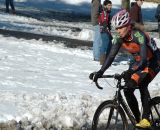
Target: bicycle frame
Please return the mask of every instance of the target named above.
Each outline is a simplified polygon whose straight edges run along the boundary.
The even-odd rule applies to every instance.
[[[114,96],[113,100],[109,100],[116,106],[117,110],[115,124],[116,125],[118,117],[118,111],[122,111],[123,109],[124,115],[125,116],[127,116],[131,123],[136,129],[136,123],[137,123],[135,118],[129,106],[125,100],[124,97],[121,92],[122,90],[127,89],[129,89],[125,87],[127,86],[121,84],[122,78],[123,80],[123,75],[116,74],[114,75],[104,75],[100,78],[113,78],[117,80],[116,88],[117,88],[116,92]],[[107,123],[106,129],[107,128],[108,128],[110,124],[111,119],[113,112],[112,108],[111,110],[110,108],[109,117]],[[160,118],[160,113],[157,111],[159,111],[157,107],[154,105],[152,105],[152,109],[153,107],[156,112],[158,116],[158,119]],[[153,118],[153,114],[151,110],[150,112],[151,119],[152,120],[150,121],[155,123]],[[100,87],[97,81],[95,81],[96,86],[100,89],[104,89],[101,86]],[[149,94],[149,98],[152,104],[152,99],[153,99],[155,98],[151,98]],[[158,122],[158,126],[160,122],[158,120]],[[134,88],[137,89],[138,89],[138,87]]]
[[[116,86],[118,88],[114,97],[113,101],[115,101],[118,105],[119,107],[120,105],[125,112],[128,117],[133,125],[135,126],[136,122],[136,121],[129,107],[123,97],[121,93],[121,90],[125,87],[121,85],[121,81],[119,79],[118,82]]]

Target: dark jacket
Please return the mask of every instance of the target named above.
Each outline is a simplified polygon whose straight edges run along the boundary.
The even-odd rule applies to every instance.
[[[92,0],[91,3],[91,21],[93,26],[98,25],[98,22],[99,10],[101,3],[101,1],[99,0]]]
[[[136,2],[132,5],[132,6],[130,10],[130,12],[131,22],[134,23],[136,22],[137,23],[143,24],[142,15],[141,10],[141,6],[140,8]]]
[[[107,10],[104,9],[102,5],[99,10],[99,15],[98,20],[100,27],[102,26],[103,27],[103,31],[102,32],[108,31],[107,32],[111,30],[111,14],[110,16],[111,11]]]

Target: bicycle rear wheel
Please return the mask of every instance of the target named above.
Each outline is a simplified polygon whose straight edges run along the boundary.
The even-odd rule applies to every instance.
[[[150,119],[151,119],[152,128],[155,130],[160,130],[160,97],[156,97],[152,99],[151,99],[150,103],[151,111]]]
[[[97,109],[94,115],[92,123],[92,130],[128,130],[128,123],[126,117],[122,108],[114,103],[113,101],[106,101],[102,103],[101,103],[99,107]]]

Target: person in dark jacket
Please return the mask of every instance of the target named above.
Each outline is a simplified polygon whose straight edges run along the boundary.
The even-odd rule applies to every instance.
[[[102,44],[102,40],[100,34],[100,28],[98,23],[99,9],[101,5],[101,0],[92,0],[91,3],[91,22],[93,26],[93,55],[94,61],[99,61],[100,59],[100,48]]]
[[[143,3],[144,0],[134,0],[137,1],[133,3],[135,4],[132,4],[130,11],[131,22],[135,29],[138,29],[144,31],[144,26],[142,16],[141,7]]]
[[[160,4],[158,4],[155,16],[156,20],[157,18],[158,24],[158,28],[159,36],[160,38]]]
[[[6,7],[6,12],[9,13],[9,5],[10,5],[12,10],[12,14],[16,14],[15,13],[14,1],[12,0],[7,0],[5,1]]]

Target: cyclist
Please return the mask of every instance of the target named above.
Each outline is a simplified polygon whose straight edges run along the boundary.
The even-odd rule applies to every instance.
[[[90,79],[91,79],[95,82],[98,80],[109,67],[112,63],[120,48],[122,47],[132,55],[134,59],[134,63],[130,66],[128,70],[123,72],[123,75],[126,82],[126,87],[129,88],[124,90],[124,94],[133,114],[134,114],[135,118],[137,122],[136,126],[142,128],[149,128],[151,125],[149,121],[149,115],[150,111],[148,99],[149,92],[148,89],[148,85],[154,78],[158,73],[160,69],[160,65],[158,63],[158,58],[160,57],[160,53],[159,49],[155,46],[155,43],[153,39],[149,38],[150,37],[143,32],[139,30],[133,30],[131,26],[129,13],[125,10],[121,10],[113,16],[112,21],[112,25],[115,29],[118,34],[118,35],[114,36],[114,37],[111,50],[108,57],[107,58],[99,71],[95,73],[95,72],[90,74]],[[138,105],[138,102],[134,94],[134,91],[137,85],[139,87],[143,109],[142,119],[140,119],[140,113]],[[151,46],[153,43],[154,47],[152,48]]]

